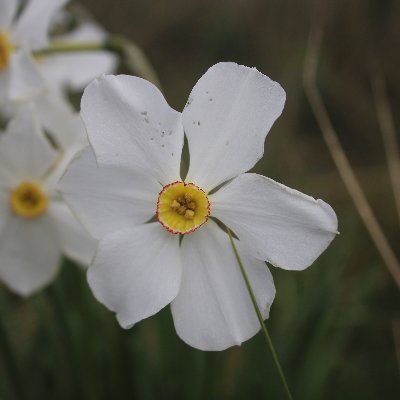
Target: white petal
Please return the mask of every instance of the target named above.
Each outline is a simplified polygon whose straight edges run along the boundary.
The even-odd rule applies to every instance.
[[[179,180],[181,151],[183,144],[183,131],[180,114],[169,107],[161,93],[154,85],[140,78],[130,76],[120,75],[118,76],[105,76],[92,82],[85,90],[81,104],[81,114],[85,123],[90,141],[94,149],[99,163],[125,165],[135,169],[140,169],[150,174],[163,184],[171,183],[175,180]]]
[[[55,222],[55,224],[61,248],[63,254],[87,267],[92,260],[96,249],[97,243],[95,239],[87,232],[72,213],[66,204],[62,201],[52,201],[49,212]]]
[[[112,54],[105,51],[91,52],[87,52],[67,53],[58,55],[54,55],[46,57],[39,67],[43,75],[50,82],[62,87],[69,87],[75,90],[81,90],[94,79],[104,74],[109,74],[115,71],[117,66],[117,58]]]
[[[0,238],[5,228],[10,215],[9,210],[9,203],[8,201],[9,191],[4,188],[2,184],[4,183],[0,181]]]
[[[88,282],[97,299],[109,308],[117,313],[118,320],[122,327],[129,328],[139,321],[156,313],[172,301],[175,297],[179,289],[182,269],[179,253],[179,240],[178,236],[170,234],[158,223],[151,223],[119,231],[106,236],[100,241],[93,265],[88,268]]]
[[[12,22],[16,12],[17,6],[17,0],[0,0],[0,31],[7,31],[10,26]]]
[[[31,103],[33,107],[32,111],[36,116],[45,130],[56,144],[56,146],[64,151],[68,151],[73,147],[82,148],[88,145],[88,141],[86,131],[81,118],[79,114],[73,110],[71,104],[63,97],[62,93],[52,89],[45,93],[32,99]],[[11,118],[16,115],[20,109],[26,107],[26,102],[8,102],[0,105],[0,112],[7,118]]]
[[[85,145],[78,142],[75,146],[70,146],[70,148],[64,151],[61,151],[57,160],[57,162],[47,175],[42,179],[42,185],[44,190],[48,191],[59,190],[58,186],[61,179],[66,172],[68,167],[74,159],[78,157],[83,150],[88,144]]]
[[[42,93],[45,89],[45,82],[30,54],[24,49],[20,49],[12,54],[10,58],[8,90],[8,98],[13,101],[26,101]]]
[[[233,230],[243,244],[250,249],[255,257],[269,262],[276,266],[291,270],[301,270],[311,265],[314,261],[327,247],[337,233],[337,221],[336,214],[328,204],[319,199],[315,199],[260,175],[254,174],[243,174],[236,178],[216,192],[210,199],[212,206],[212,215],[219,219]]]
[[[48,215],[34,220],[26,220],[16,217],[10,218],[6,228],[0,237],[0,279],[12,290],[20,295],[27,296],[40,289],[53,280],[59,268],[61,254],[58,246],[57,239],[51,219]]]
[[[11,69],[7,68],[0,73],[0,103],[1,109],[0,109],[2,113],[7,112],[9,108],[8,95],[8,90],[10,78],[10,70]]]
[[[206,73],[197,83],[190,94],[188,102],[183,112],[183,126],[188,139],[190,158],[190,166],[187,181],[195,183],[207,191],[221,183],[250,169],[263,156],[264,142],[265,138],[272,125],[282,112],[285,100],[285,93],[281,86],[255,69],[231,63],[219,63],[210,68]]]
[[[83,122],[79,114],[73,111],[69,104],[63,98],[53,91],[49,91],[43,96],[39,96],[35,101],[35,109],[41,122],[49,135],[56,144],[57,148],[61,149],[57,165],[46,178],[45,185],[48,189],[53,189],[59,181],[61,177],[65,172],[72,159],[76,157],[89,143]]]
[[[25,179],[38,179],[46,172],[55,160],[57,153],[51,147],[48,141],[44,136],[31,106],[26,106],[21,109],[19,113],[9,124],[6,131],[0,138],[0,176],[4,179],[5,173],[11,179],[14,184],[16,180]]]
[[[69,102],[64,99],[61,94],[54,90],[48,90],[45,94],[37,97],[34,102],[38,117],[46,130],[61,149],[66,150],[72,145],[79,141],[88,143],[87,136],[83,123],[79,115],[75,112],[73,110]]]
[[[210,221],[194,233],[184,237],[181,248],[182,252],[183,273],[181,286],[178,295],[172,303],[172,311],[175,327],[179,336],[189,345],[202,350],[222,350],[231,346],[240,344],[255,335],[261,328],[227,234],[218,228],[214,222]],[[240,243],[236,242],[237,247],[256,298],[264,319],[268,318],[269,310],[275,295],[275,290],[272,277],[265,263],[255,259],[246,253]]]
[[[23,10],[21,15],[13,28],[12,34],[17,43],[27,45],[35,50],[44,47],[48,44],[48,34],[53,18],[68,0],[29,0]]]
[[[47,56],[43,58],[40,64],[40,68],[44,76],[46,76],[47,80],[59,86],[68,86],[76,90],[80,90],[94,79],[104,74],[109,74],[115,71],[118,63],[117,56],[107,51],[88,51],[84,52],[67,53]],[[90,42],[101,43],[107,36],[105,32],[97,25],[93,23],[84,23],[71,33],[64,36],[55,38],[56,41],[62,43],[85,43]]]
[[[100,238],[106,234],[115,231],[140,223],[146,222],[155,215],[157,199],[162,186],[150,176],[140,175],[124,166],[110,165],[97,165],[91,148],[89,146],[70,166],[60,184],[60,189],[65,199],[83,223],[96,238]]]

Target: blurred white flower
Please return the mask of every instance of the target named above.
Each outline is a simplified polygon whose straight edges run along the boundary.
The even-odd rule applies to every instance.
[[[67,98],[67,90],[81,90],[90,82],[101,75],[115,72],[118,64],[118,57],[114,54],[104,50],[100,51],[83,51],[60,53],[45,56],[36,61],[38,68],[46,83],[46,91],[33,100],[37,114],[45,128],[58,134],[63,130],[69,133],[73,131],[69,125],[73,123],[81,130],[85,131],[80,121],[76,121],[75,113]],[[103,29],[93,22],[85,22],[67,35],[54,37],[54,45],[84,45],[90,43],[102,43],[107,35]],[[18,104],[13,104],[14,110],[10,113],[13,114],[18,108]],[[63,127],[60,120],[67,121],[67,125]],[[66,114],[70,114],[71,118],[65,119]],[[69,135],[63,135],[64,139]]]
[[[263,260],[288,270],[301,270],[309,266],[329,244],[337,232],[337,218],[330,206],[260,175],[246,172],[262,157],[265,136],[284,107],[285,93],[280,85],[254,69],[231,63],[219,63],[208,70],[195,86],[182,114],[171,109],[157,88],[145,80],[128,76],[106,76],[95,81],[86,88],[82,100],[82,114],[95,155],[89,148],[71,165],[61,182],[61,190],[65,198],[96,237],[101,238],[95,258],[88,272],[89,283],[96,297],[117,314],[120,324],[126,328],[155,313],[170,303],[175,326],[179,336],[191,346],[206,350],[221,350],[248,339],[261,329],[227,235],[209,216],[219,219],[238,236],[237,245],[263,316],[267,318],[275,293],[273,279]],[[180,177],[180,170],[184,131],[187,137],[190,156],[189,172],[184,180]],[[181,243],[176,233],[185,235]],[[155,213],[159,222],[151,220]]]
[[[34,101],[36,112],[46,129],[52,129],[60,114],[73,113],[73,109],[67,98],[66,89],[80,90],[92,80],[100,75],[114,72],[118,63],[118,57],[105,50],[93,51],[82,51],[48,54],[36,58],[31,55],[31,50],[40,50],[47,45],[63,47],[102,43],[108,35],[99,25],[92,22],[84,22],[69,33],[48,38],[47,34],[56,16],[61,13],[61,8],[68,0],[28,0],[20,17],[15,17],[17,7],[21,2],[17,0],[0,0],[0,109],[3,115],[10,118],[17,113],[23,101],[29,100]],[[20,60],[20,64],[16,64],[16,60]]]
[[[50,54],[45,56],[39,60],[39,68],[42,74],[51,86],[60,91],[65,92],[65,89],[81,90],[94,79],[104,74],[110,74],[116,70],[118,63],[118,57],[114,54],[106,50],[86,51],[80,51]],[[84,22],[66,35],[53,36],[52,41],[52,45],[59,45],[63,46],[74,45],[78,46],[83,45],[101,43],[106,40],[108,35],[104,29],[94,22]]]
[[[45,83],[36,63],[31,54],[31,50],[37,50],[47,46],[48,42],[48,33],[51,22],[54,16],[68,0],[28,0],[25,5],[20,15],[17,15],[18,7],[23,3],[19,0],[0,0],[0,101],[14,101],[25,100],[45,91]]]
[[[56,183],[64,171],[66,162],[65,153],[55,151],[44,136],[40,126],[34,116],[32,107],[27,106],[8,126],[6,132],[0,135],[0,279],[12,290],[21,295],[26,296],[48,284],[55,276],[60,265],[62,253],[81,264],[89,264],[93,256],[96,244],[71,212],[56,190]],[[68,151],[72,152],[73,145]]]

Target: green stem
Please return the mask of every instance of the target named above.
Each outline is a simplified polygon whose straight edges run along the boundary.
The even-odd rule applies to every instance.
[[[62,53],[80,52],[95,51],[104,50],[105,46],[103,43],[96,43],[90,42],[74,44],[60,42],[60,43],[55,42],[49,47],[34,51],[33,52],[33,57],[39,57],[53,54]]]
[[[274,347],[270,336],[264,321],[255,296],[248,278],[243,264],[240,257],[232,236],[230,229],[226,227],[227,232],[234,252],[239,266],[247,288],[249,294],[262,329],[265,338],[272,354],[277,370],[282,382],[284,389],[289,400],[293,400],[292,396],[290,391],[284,374]]]
[[[103,42],[78,42],[80,43],[59,42],[55,41],[51,43],[49,47],[34,51],[32,55],[37,57],[44,56],[53,54],[64,53],[79,52],[98,51],[105,50],[116,53],[119,55],[123,55],[128,42],[124,38],[120,37],[111,37]]]

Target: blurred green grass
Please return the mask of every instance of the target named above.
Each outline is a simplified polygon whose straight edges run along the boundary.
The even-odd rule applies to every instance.
[[[178,110],[182,108],[195,81],[215,62],[229,60],[256,67],[282,84],[288,95],[284,112],[267,137],[264,157],[253,170],[330,203],[338,214],[340,235],[313,266],[301,273],[272,269],[277,289],[277,296],[267,323],[295,399],[391,399],[400,397],[399,365],[396,360],[393,324],[400,321],[399,294],[352,205],[324,145],[301,86],[304,52],[314,6],[313,2],[286,1],[169,1],[153,0],[121,1],[110,7],[110,1],[82,0],[82,4],[112,33],[123,34],[141,46],[152,61],[160,77],[167,100]],[[85,280],[84,271],[66,261],[57,280],[51,287],[27,300],[22,300],[0,287],[0,310],[2,331],[7,335],[16,366],[14,375],[5,353],[6,343],[1,339],[0,362],[0,399],[283,399],[280,380],[260,334],[239,347],[218,353],[200,352],[185,345],[176,335],[168,308],[126,332],[119,327],[113,315],[93,298]],[[391,104],[394,111],[400,107],[400,5],[398,1],[361,0],[326,2],[326,29],[320,62],[319,85],[338,134],[395,252],[399,256],[399,229],[369,82],[371,56],[378,57],[388,83]],[[400,127],[399,113],[394,112],[395,123]]]
[[[168,308],[127,331],[121,329],[112,314],[94,300],[84,278],[84,271],[66,261],[55,284],[26,302],[2,290],[0,301],[4,327],[7,331],[18,367],[17,386],[22,391],[21,398],[32,399],[117,399],[121,398],[154,399],[212,399],[283,398],[279,379],[263,338],[260,334],[240,347],[221,352],[202,352],[186,346],[176,335]],[[398,310],[395,302],[399,292],[395,289],[382,294],[380,288],[383,283],[377,259],[363,265],[362,271],[345,271],[351,266],[352,250],[350,245],[360,233],[351,222],[346,228],[345,238],[333,244],[333,254],[326,254],[304,273],[292,273],[272,268],[277,288],[277,297],[267,322],[277,350],[295,397],[301,399],[335,399],[340,398],[363,399],[392,398],[398,390],[398,373],[394,356],[390,321]],[[13,399],[14,382],[2,378],[1,391],[4,399]],[[1,357],[1,376],[6,378],[5,370],[8,366]]]

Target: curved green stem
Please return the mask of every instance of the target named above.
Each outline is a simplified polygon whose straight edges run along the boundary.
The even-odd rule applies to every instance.
[[[249,294],[262,329],[265,338],[272,354],[277,370],[283,384],[286,395],[289,400],[293,400],[292,396],[290,391],[283,371],[281,366],[270,336],[264,321],[255,296],[243,264],[240,257],[232,236],[230,229],[226,227],[227,232],[234,252],[244,280]]]
[[[53,54],[66,53],[77,52],[81,52],[96,51],[105,50],[105,43],[87,42],[73,43],[57,42],[53,42],[49,47],[34,51],[33,52],[33,57],[40,57]]]
[[[34,51],[33,55],[38,57],[53,54],[73,52],[85,52],[106,50],[107,51],[113,52],[119,55],[123,55],[130,42],[122,37],[116,36],[112,36],[102,42],[72,42],[54,41],[50,43],[50,46],[45,48]]]

